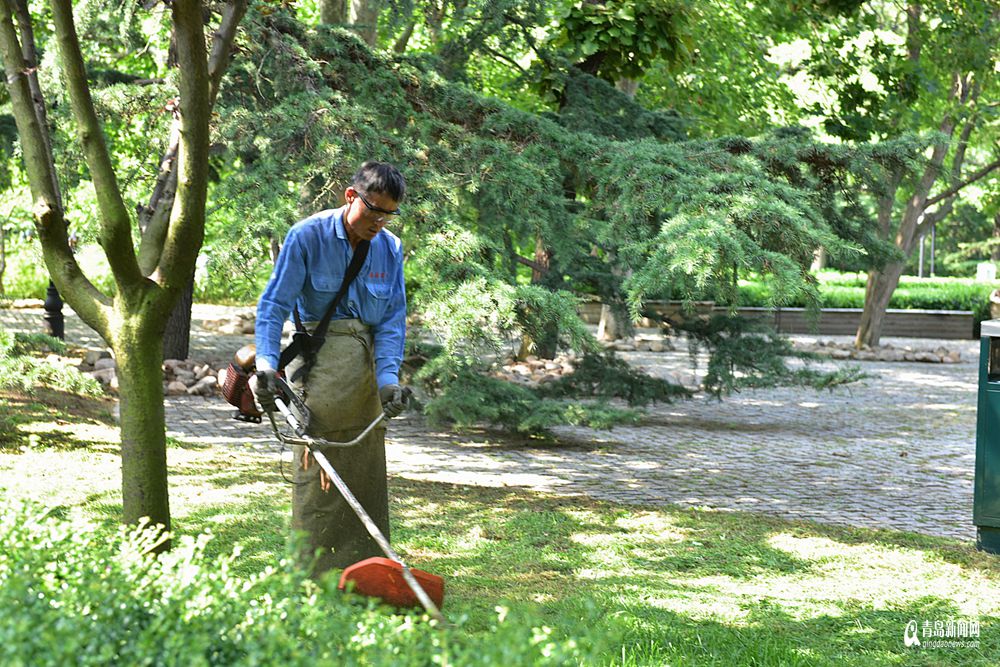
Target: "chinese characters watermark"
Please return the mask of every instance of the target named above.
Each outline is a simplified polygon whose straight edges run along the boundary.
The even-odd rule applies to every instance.
[[[908,648],[916,647],[927,648],[979,648],[980,625],[978,620],[954,619],[929,621],[924,619],[920,624],[916,619],[911,619],[904,628],[903,637],[904,646]]]

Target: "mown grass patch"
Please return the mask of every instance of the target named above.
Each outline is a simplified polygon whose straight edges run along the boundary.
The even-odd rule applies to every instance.
[[[460,631],[489,643],[498,605],[540,620],[559,637],[594,636],[595,630],[607,643],[594,665],[995,665],[1000,652],[1000,560],[957,541],[891,531],[877,531],[786,520],[763,515],[653,506],[626,506],[511,488],[486,488],[391,477],[393,543],[413,564],[447,578],[446,615],[463,621]],[[231,567],[235,576],[248,577],[278,564],[287,551],[290,493],[273,454],[251,448],[184,444],[168,448],[173,529],[180,536],[211,532],[215,537],[205,548],[208,558],[222,558],[240,543],[242,552]],[[116,450],[103,440],[71,447],[7,448],[0,452],[0,494],[38,500],[66,519],[90,519],[112,535],[120,515],[120,469]],[[903,646],[903,631],[911,619],[919,624],[963,620],[979,622],[978,647],[941,649]],[[69,423],[106,428],[105,438],[115,438],[114,425],[96,418],[107,403],[82,404],[65,413],[44,402],[62,400],[57,395],[36,395],[29,400],[2,394],[0,409],[28,404],[39,423],[57,417]],[[21,442],[31,432],[17,430]]]

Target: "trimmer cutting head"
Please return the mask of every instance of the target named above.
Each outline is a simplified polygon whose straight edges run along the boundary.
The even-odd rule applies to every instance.
[[[381,557],[373,557],[358,562],[348,567],[343,571],[338,588],[342,590],[350,590],[358,594],[378,598],[390,605],[401,608],[418,607],[421,603],[412,589],[405,581],[400,564],[390,559]],[[438,576],[415,568],[410,568],[410,572],[438,608],[442,607],[444,595],[444,579]],[[348,583],[354,584],[349,588]]]

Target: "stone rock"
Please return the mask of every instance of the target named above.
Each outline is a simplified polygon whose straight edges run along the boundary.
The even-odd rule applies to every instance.
[[[11,303],[10,307],[16,309],[43,308],[44,306],[44,301],[40,299],[16,299]]]
[[[114,368],[104,368],[88,372],[88,374],[98,380],[105,388],[109,387],[113,378],[115,378],[116,373]]]
[[[111,358],[111,355],[109,351],[104,349],[88,349],[84,356],[83,363],[84,365],[94,367],[98,360]]]
[[[945,354],[945,359],[948,360],[948,363],[957,363],[961,361],[961,353],[958,351],[952,351]]]
[[[542,384],[556,381],[560,379],[558,375],[551,373],[546,373],[537,381]]]
[[[166,395],[171,396],[182,395],[188,392],[187,386],[183,383],[175,380],[168,383],[167,387],[165,391]]]
[[[636,347],[634,344],[625,342],[619,342],[614,345],[614,348],[619,351],[635,351]]]
[[[561,365],[553,361],[549,361],[544,364],[544,370],[549,371],[553,371],[561,369]]]
[[[869,348],[865,349],[858,350],[854,358],[861,361],[870,361],[877,360],[879,355]]]
[[[899,350],[890,348],[880,351],[877,358],[881,361],[896,362],[904,360],[904,353]]]
[[[226,322],[228,323],[222,325],[218,328],[218,332],[222,334],[229,335],[236,335],[242,333],[241,328],[239,324],[235,324],[231,322]]]
[[[96,361],[93,365],[94,369],[97,370],[114,369],[116,368],[116,364],[114,360],[110,358],[101,358]]]
[[[663,352],[666,346],[663,341],[659,340],[655,340],[649,342],[649,350],[652,352]]]
[[[174,375],[176,379],[186,384],[190,384],[195,381],[195,377],[193,372],[182,368],[178,368],[175,372]]]
[[[196,380],[200,380],[212,373],[212,368],[207,364],[200,366],[196,366],[194,369],[194,376]]]
[[[218,369],[217,374],[217,383],[220,388],[224,385],[227,377],[228,371],[228,367],[224,368]]]
[[[204,377],[195,384],[186,390],[188,395],[195,395],[208,396],[214,394],[216,386],[216,377]]]
[[[178,367],[182,366],[184,362],[182,360],[174,359],[166,359],[163,363],[163,369],[171,373],[175,372]]]
[[[933,363],[940,363],[941,357],[931,352],[922,351],[915,353],[914,357],[916,361],[922,362]]]
[[[834,348],[830,351],[829,356],[834,359],[847,359],[851,358],[851,352],[848,350],[838,348]]]

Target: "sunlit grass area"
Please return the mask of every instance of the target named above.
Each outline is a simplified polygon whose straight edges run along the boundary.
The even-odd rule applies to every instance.
[[[487,635],[498,605],[539,614],[558,636],[582,633],[581,619],[599,619],[606,645],[600,665],[996,665],[1000,655],[1000,560],[959,542],[904,533],[835,527],[750,514],[647,506],[627,506],[542,494],[516,488],[487,488],[391,478],[393,542],[413,565],[443,576],[447,580],[446,611],[451,618],[466,618],[465,631]],[[0,393],[0,412],[7,424],[0,454],[0,489],[4,495],[40,501],[64,517],[92,519],[112,531],[120,515],[120,466],[108,402],[42,393],[29,399]],[[211,531],[210,554],[228,554],[239,543],[238,573],[249,577],[286,555],[291,492],[274,455],[245,447],[204,446],[171,440],[168,452],[173,530],[181,536]],[[904,629],[911,619],[918,625],[964,621],[978,622],[978,645],[946,648],[905,647]]]

